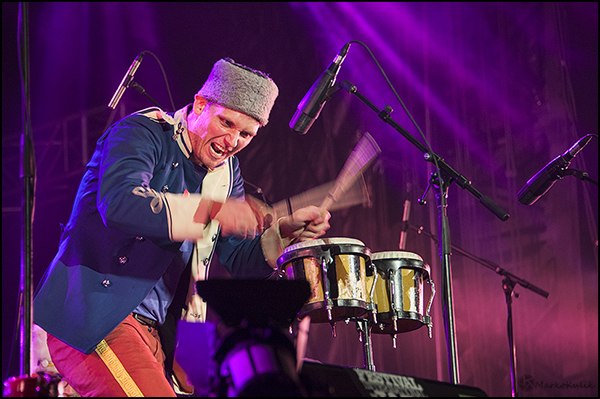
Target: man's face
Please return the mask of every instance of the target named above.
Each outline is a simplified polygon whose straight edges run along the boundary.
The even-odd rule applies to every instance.
[[[213,169],[247,146],[256,135],[261,124],[253,118],[243,113],[229,109],[214,103],[210,104],[201,95],[196,95],[192,110],[187,117],[189,135],[193,151],[191,159],[195,163],[202,164],[208,168]]]

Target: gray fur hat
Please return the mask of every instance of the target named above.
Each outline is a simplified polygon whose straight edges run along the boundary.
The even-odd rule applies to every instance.
[[[220,60],[215,63],[208,78],[198,93],[208,100],[223,106],[246,114],[256,119],[263,126],[267,124],[270,112],[278,95],[278,88],[274,82],[267,74],[236,63],[232,59],[226,58]]]

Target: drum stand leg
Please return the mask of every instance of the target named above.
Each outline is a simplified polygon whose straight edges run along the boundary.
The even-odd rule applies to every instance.
[[[397,322],[397,318],[396,314],[394,314],[393,319],[393,324],[394,332],[392,335],[393,344],[393,348],[395,349],[397,348],[396,341],[397,334],[395,333],[398,331]]]
[[[371,337],[370,328],[368,320],[362,319],[356,320],[357,331],[359,332],[359,336],[360,340],[363,344],[364,368],[370,371],[376,371],[373,363],[372,344]]]

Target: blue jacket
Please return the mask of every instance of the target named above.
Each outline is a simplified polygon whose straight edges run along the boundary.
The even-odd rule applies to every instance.
[[[185,124],[186,107],[170,115],[157,108],[150,108],[131,115],[115,123],[100,138],[80,184],[69,221],[64,229],[57,253],[38,285],[34,299],[34,322],[60,340],[87,354],[139,305],[172,263],[177,264],[182,271],[190,257],[192,245],[182,245],[184,239],[194,240],[200,237],[182,224],[190,223],[207,170],[189,161],[189,141]],[[263,278],[273,272],[263,256],[259,237],[245,240],[222,236],[217,233],[212,240],[220,261],[234,277]],[[237,158],[232,157],[222,166],[230,176],[227,196],[244,196],[243,183]],[[184,230],[189,236],[181,237]]]

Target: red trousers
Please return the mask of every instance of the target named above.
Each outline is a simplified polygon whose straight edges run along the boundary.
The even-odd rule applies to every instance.
[[[143,325],[130,315],[109,334],[98,346],[95,352],[86,355],[48,334],[47,343],[52,360],[63,379],[71,385],[77,393],[83,397],[147,396],[164,397],[176,397],[175,393],[165,376],[164,365],[165,359],[157,329]]]

